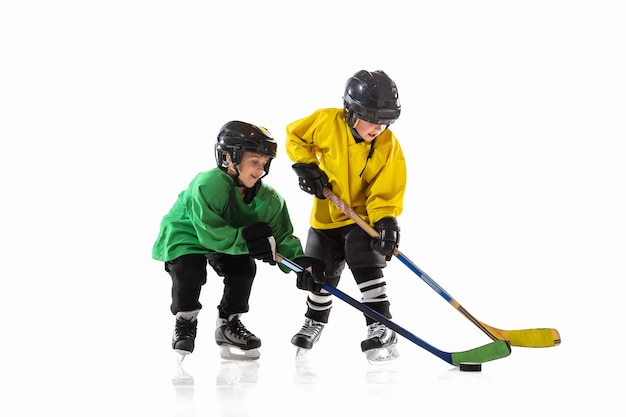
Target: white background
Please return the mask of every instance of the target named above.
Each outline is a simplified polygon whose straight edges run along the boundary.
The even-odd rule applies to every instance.
[[[359,412],[449,415],[467,411],[482,415],[624,415],[617,383],[624,373],[621,292],[625,276],[624,119],[626,108],[625,14],[619,1],[318,1],[310,4],[273,0],[258,2],[139,1],[4,2],[0,8],[0,110],[2,206],[1,415],[268,415],[275,412],[303,414]],[[170,383],[177,371],[169,343],[174,320],[169,312],[169,277],[150,255],[160,220],[195,173],[214,167],[213,144],[218,130],[227,120],[242,120],[266,126],[282,144],[286,124],[321,107],[340,107],[345,80],[359,69],[384,69],[398,84],[403,113],[393,129],[402,144],[408,164],[408,181],[400,249],[478,319],[501,329],[556,327],[564,340],[560,346],[543,349],[514,348],[510,357],[483,365],[481,374],[461,373],[406,339],[400,339],[401,361],[390,368],[372,369],[358,350],[366,329],[361,314],[340,300],[305,372],[295,366],[290,338],[302,323],[305,293],[295,289],[294,277],[262,265],[245,322],[263,340],[262,359],[253,366],[220,363],[211,333],[222,283],[212,274],[203,291],[197,350],[184,364],[197,383],[183,394]],[[394,321],[443,351],[462,351],[491,341],[395,258],[386,270]],[[298,236],[306,237],[311,198],[300,191],[282,146],[267,181],[286,196]],[[345,293],[359,295],[348,272],[339,286]]]

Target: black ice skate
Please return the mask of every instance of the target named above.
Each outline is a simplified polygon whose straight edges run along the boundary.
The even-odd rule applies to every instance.
[[[372,364],[378,364],[382,362],[386,362],[391,361],[399,357],[399,353],[396,348],[397,339],[396,334],[394,331],[388,328],[383,324],[376,322],[368,325],[368,334],[367,338],[361,342],[361,349],[365,354],[368,361]]]
[[[294,345],[298,347],[296,354],[296,358],[306,355],[308,352],[319,339],[322,331],[324,327],[324,323],[313,320],[307,317],[304,324],[298,333],[292,337],[291,342]]]
[[[258,349],[261,345],[261,340],[248,330],[239,319],[240,314],[232,314],[228,319],[218,318],[216,324],[215,336],[216,342],[220,347],[220,355],[223,359],[244,360],[255,360],[260,357],[260,353]]]
[[[181,363],[185,356],[193,352],[195,345],[195,341],[197,330],[197,316],[200,310],[196,310],[188,312],[177,312],[176,317],[175,328],[172,339],[172,348],[181,355],[180,359]]]

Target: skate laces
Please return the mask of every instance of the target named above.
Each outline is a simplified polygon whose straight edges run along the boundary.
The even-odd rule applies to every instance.
[[[368,326],[368,332],[367,339],[377,338],[381,338],[382,339],[386,332],[387,328],[385,325],[378,322],[374,322]]]
[[[314,340],[321,331],[324,325],[321,323],[308,318],[306,318],[304,324],[298,333],[309,337]]]
[[[197,329],[197,320],[189,320],[182,318],[178,318],[175,323],[175,334],[177,339],[184,338],[195,338]]]
[[[232,320],[228,321],[226,325],[227,329],[234,334],[244,339],[247,339],[255,335],[248,330],[240,320],[238,316],[235,316]]]

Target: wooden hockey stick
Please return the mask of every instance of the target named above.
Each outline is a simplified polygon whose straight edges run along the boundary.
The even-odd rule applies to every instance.
[[[511,346],[526,347],[550,347],[561,344],[561,340],[559,332],[553,328],[536,328],[516,330],[503,330],[487,325],[474,317],[428,275],[414,264],[402,253],[396,248],[394,251],[394,255],[456,309],[478,327],[482,331],[493,340],[505,340],[509,342]],[[353,220],[372,237],[380,237],[379,233],[356,213],[353,209],[339,198],[334,192],[327,188],[323,188],[324,196],[345,214]]]
[[[459,352],[445,352],[429,344],[415,335],[379,313],[349,296],[330,284],[324,283],[322,288],[356,308],[373,319],[384,324],[417,345],[423,348],[451,365],[458,366],[463,362],[474,363],[482,363],[506,357],[510,355],[511,351],[509,343],[503,340],[497,340],[489,344],[465,351]],[[295,272],[302,272],[303,270],[299,265],[277,253],[276,259],[280,264]]]

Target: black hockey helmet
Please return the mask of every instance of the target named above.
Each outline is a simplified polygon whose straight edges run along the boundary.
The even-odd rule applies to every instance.
[[[272,159],[276,157],[277,151],[277,143],[266,128],[240,121],[229,121],[220,130],[217,137],[217,141],[215,145],[215,154],[217,166],[224,170],[229,166],[225,156],[229,153],[234,164],[237,165],[241,162],[244,150],[269,156],[270,158],[265,166],[265,173],[268,174]]]
[[[401,109],[397,87],[393,80],[385,73],[381,70],[371,72],[364,70],[360,70],[347,80],[343,97],[344,103],[344,118],[350,127],[354,127],[357,119],[361,119],[371,123],[383,125],[389,125],[396,121],[399,117]]]

